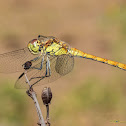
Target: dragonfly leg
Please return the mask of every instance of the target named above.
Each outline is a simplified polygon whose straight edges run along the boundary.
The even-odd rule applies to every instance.
[[[29,61],[33,62],[39,60],[41,56],[39,56],[37,57],[32,60]]]
[[[45,76],[49,76],[52,74],[51,73],[50,65],[50,61],[47,55],[46,67],[46,72]],[[48,74],[48,69],[49,71],[49,75]]]
[[[42,76],[34,77],[30,78],[29,82],[30,81],[33,79],[37,79],[38,77],[38,80],[30,86],[33,86],[46,77],[49,77],[51,75],[50,62],[49,57],[47,55],[46,67],[46,71],[44,72],[46,72],[44,76]],[[40,68],[33,68],[36,69],[41,70],[43,66],[44,58],[44,56],[43,56]]]
[[[44,55],[42,58],[40,69],[39,67],[38,70],[41,70],[42,69],[44,60]]]
[[[42,69],[44,60],[44,55],[42,58],[41,64],[39,68],[35,67],[30,67],[34,69],[41,70]]]

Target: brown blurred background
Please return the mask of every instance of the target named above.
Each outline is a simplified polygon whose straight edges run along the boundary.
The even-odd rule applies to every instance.
[[[120,62],[126,63],[125,55],[126,39],[126,2],[123,0],[94,0],[96,1],[88,0],[33,0],[0,0],[0,53],[4,53],[10,51],[26,47],[29,40],[36,38],[40,34],[50,36],[54,36],[70,44],[71,46],[91,54]],[[48,85],[35,87],[35,91],[37,92],[39,100],[41,103],[40,97],[41,91],[44,86],[51,86],[53,94],[53,99],[50,110],[51,116],[51,122],[52,126],[116,126],[114,125],[122,126],[126,125],[126,89],[125,71],[94,61],[79,58],[75,60],[75,66],[73,71],[69,74]],[[18,90],[14,89],[14,84],[20,73],[13,74],[0,74],[0,126],[36,126],[38,119],[32,100],[25,94],[25,90]],[[44,114],[45,117],[45,110]]]

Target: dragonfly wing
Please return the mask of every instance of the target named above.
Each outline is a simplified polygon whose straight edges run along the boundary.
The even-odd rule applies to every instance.
[[[43,64],[43,66],[42,70],[33,69],[29,69],[27,72],[27,76],[29,80],[31,85],[37,86],[45,84],[52,82],[65,75],[72,71],[72,70],[74,66],[74,57],[72,57],[69,55],[61,55],[59,56],[50,56],[50,64],[51,72],[51,76],[47,76],[47,77],[45,76],[46,70],[46,60]],[[28,83],[27,83],[24,75],[23,75],[16,81],[15,88],[29,88]],[[38,64],[33,67],[39,67],[40,65],[40,63],[38,63]]]
[[[36,65],[32,65],[30,69],[27,70],[27,73],[26,73],[29,80],[33,77],[36,76],[34,77],[39,76],[40,72],[42,72],[42,70],[45,71],[46,63],[46,61],[44,61],[43,65],[43,69],[41,70],[36,69],[32,68],[32,67],[39,68],[41,64],[42,57],[41,57],[38,62],[40,62],[35,64]],[[19,77],[16,82],[15,84],[15,88],[19,89],[23,89],[27,88],[28,90],[29,87],[28,82],[27,84],[25,76],[24,71]],[[33,79],[30,83],[30,84],[34,83],[35,79],[34,78],[34,82]]]
[[[0,54],[0,73],[13,73],[18,71],[22,71],[24,70],[22,66],[25,62],[30,60],[38,56],[31,54],[27,47],[25,48],[14,51],[2,54]]]

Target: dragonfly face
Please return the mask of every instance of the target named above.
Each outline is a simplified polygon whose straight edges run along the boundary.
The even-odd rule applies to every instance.
[[[42,50],[40,50],[41,43],[38,39],[34,39],[32,40],[28,43],[28,47],[29,51],[33,54],[40,54],[38,53]]]

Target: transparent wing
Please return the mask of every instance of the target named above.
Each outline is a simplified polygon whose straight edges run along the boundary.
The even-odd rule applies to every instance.
[[[2,54],[0,54],[0,73],[11,73],[19,71],[23,71],[24,70],[22,66],[25,62],[35,58],[36,57],[38,56],[31,54],[27,47],[22,49],[21,49],[6,53]]]
[[[30,84],[36,86],[41,85],[52,82],[56,80],[60,77],[65,75],[72,71],[72,70],[74,66],[74,57],[72,57],[69,55],[61,55],[59,56],[50,56],[50,64],[51,72],[51,76],[47,76],[47,77],[45,76],[46,70],[46,60],[43,64],[43,66],[42,70],[33,69],[29,69],[27,72],[27,76],[30,82]],[[16,88],[29,88],[25,78],[24,74],[22,74],[21,77],[20,76],[16,82],[15,87]],[[39,64],[34,65],[34,67],[40,67],[41,63],[37,63]]]

